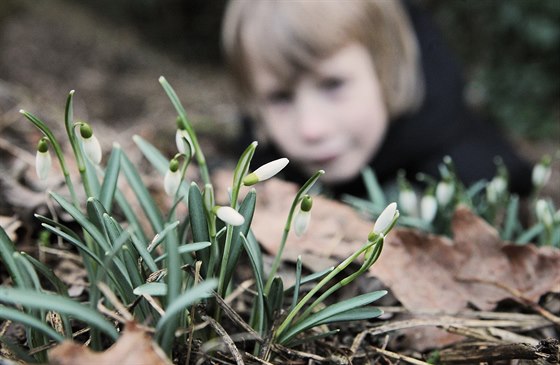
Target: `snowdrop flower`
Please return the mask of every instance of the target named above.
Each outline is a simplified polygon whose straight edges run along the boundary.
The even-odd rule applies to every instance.
[[[404,188],[406,189],[401,190],[399,194],[399,205],[406,215],[414,217],[418,215],[418,207],[417,209],[418,202],[416,194],[413,190],[409,188]]]
[[[100,144],[97,138],[93,133],[92,129],[90,125],[86,123],[80,123],[79,133],[83,145],[84,151],[90,160],[96,164],[100,164],[102,157],[102,152]]]
[[[185,154],[186,152],[186,146],[188,145],[190,150],[189,154],[192,158],[195,153],[194,145],[188,133],[182,126],[178,117],[177,122],[177,129],[176,133],[175,138],[177,149],[180,153]]]
[[[551,174],[550,162],[550,158],[546,156],[536,165],[534,167],[532,171],[532,182],[535,187],[542,187],[547,183],[550,178]]]
[[[294,228],[296,236],[300,237],[306,232],[309,225],[311,214],[312,203],[313,203],[311,196],[305,195],[301,202],[299,211],[294,220]]]
[[[450,182],[446,181],[442,181],[437,184],[436,189],[436,196],[437,200],[441,206],[446,206],[451,200],[455,191],[455,189],[454,185]]]
[[[431,223],[435,217],[438,209],[438,204],[436,198],[431,194],[427,194],[422,197],[420,204],[420,216],[423,221],[427,223]]]
[[[377,237],[381,236],[385,236],[390,230],[396,222],[399,215],[399,211],[397,209],[397,203],[391,203],[384,209],[375,222],[373,229],[368,238],[369,241],[374,241]]]
[[[173,197],[177,191],[181,181],[182,176],[179,170],[179,163],[177,159],[173,158],[170,162],[169,167],[165,175],[164,180],[164,189],[167,195]]]
[[[272,177],[281,171],[290,161],[286,158],[281,158],[265,164],[260,167],[253,172],[245,176],[242,183],[246,186],[250,186],[262,181],[266,180]]]
[[[224,222],[233,226],[239,226],[243,224],[245,220],[243,216],[237,211],[231,207],[227,206],[215,206],[213,209],[214,214]]]
[[[546,227],[548,227],[552,226],[554,218],[552,213],[547,202],[543,199],[538,199],[535,206],[536,214],[536,215],[539,221],[543,223]]]
[[[46,138],[41,138],[37,145],[36,162],[35,166],[37,175],[40,180],[46,180],[48,176],[51,169],[52,163],[52,159],[50,154],[48,150],[49,148]]]
[[[507,182],[503,176],[497,176],[492,179],[492,181],[487,185],[486,190],[487,198],[490,203],[496,203],[505,191],[507,187]]]

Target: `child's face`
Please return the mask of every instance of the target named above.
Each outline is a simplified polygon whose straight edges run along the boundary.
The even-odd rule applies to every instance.
[[[356,176],[369,162],[380,146],[387,128],[388,120],[386,107],[382,98],[380,86],[371,57],[366,48],[358,44],[354,43],[340,49],[331,56],[317,63],[310,72],[303,73],[292,86],[285,87],[286,82],[276,78],[274,74],[262,67],[254,67],[254,87],[260,114],[267,135],[291,161],[310,175],[322,168],[327,172],[321,180],[326,183],[334,183],[346,181]]]

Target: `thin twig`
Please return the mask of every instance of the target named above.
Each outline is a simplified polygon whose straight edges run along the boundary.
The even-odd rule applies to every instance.
[[[221,325],[217,321],[210,317],[202,314],[201,319],[207,321],[214,330],[222,339],[225,345],[227,346],[235,360],[238,365],[244,365],[244,362],[240,352],[235,345],[235,344],[229,335]]]
[[[375,347],[370,347],[367,349],[371,349],[375,352],[382,355],[399,361],[403,361],[411,364],[420,365],[431,365],[428,363],[420,360],[404,355],[393,352],[379,348]]]

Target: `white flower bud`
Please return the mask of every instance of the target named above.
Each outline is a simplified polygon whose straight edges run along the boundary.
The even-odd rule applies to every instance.
[[[307,195],[301,200],[300,208],[294,220],[294,228],[296,236],[300,237],[306,232],[310,222],[311,214],[311,210],[313,202],[311,196]]]
[[[399,205],[401,209],[406,215],[414,217],[418,216],[418,200],[416,194],[413,190],[409,189],[405,189],[400,191],[399,196]]]
[[[374,225],[372,233],[378,235],[382,234],[385,235],[390,229],[393,224],[396,215],[398,215],[397,203],[393,202],[388,205],[382,212],[377,219]]]
[[[177,148],[180,153],[185,154],[187,145],[188,145],[190,149],[189,153],[190,157],[193,157],[195,153],[194,145],[187,131],[183,129],[177,129],[175,137],[176,144]]]
[[[227,206],[216,206],[213,210],[218,218],[219,218],[224,222],[233,226],[239,226],[243,224],[245,220],[243,216],[237,211],[231,207]]]
[[[101,162],[102,156],[102,152],[100,144],[97,138],[93,133],[92,129],[90,125],[86,123],[81,123],[79,127],[79,135],[82,142],[83,148],[86,155],[93,163],[98,164]]]
[[[286,158],[281,158],[265,164],[260,167],[253,172],[247,175],[243,180],[243,184],[246,186],[250,186],[262,181],[266,180],[272,177],[281,171],[290,161]]]
[[[536,215],[539,221],[543,223],[545,226],[550,227],[553,223],[554,218],[552,213],[547,202],[543,199],[538,199],[535,206],[536,214]]]
[[[487,185],[486,190],[487,198],[490,203],[496,203],[506,190],[507,184],[506,180],[501,176],[497,176],[492,179],[492,181]]]
[[[300,237],[306,232],[310,222],[311,215],[310,211],[306,212],[300,210],[296,216],[294,220],[294,230],[297,237]]]
[[[169,167],[165,175],[164,180],[164,189],[167,195],[174,197],[180,185],[182,176],[179,170],[179,164],[178,159],[174,158],[170,160]]]
[[[449,182],[443,181],[442,181],[437,184],[436,189],[436,196],[437,200],[441,206],[445,206],[450,203],[451,200],[455,191],[455,188],[453,184]]]
[[[535,187],[541,187],[545,185],[548,181],[549,180],[551,175],[551,171],[550,166],[548,166],[542,163],[538,163],[540,164],[535,165],[532,171],[532,182]]]
[[[180,170],[172,171],[168,169],[165,175],[164,180],[164,189],[167,195],[172,197],[175,196],[181,181],[181,175],[179,171]]]
[[[436,199],[433,195],[429,194],[422,197],[420,204],[420,215],[422,220],[427,223],[431,223],[435,217],[438,209],[438,204]]]
[[[50,172],[52,164],[52,159],[50,154],[48,150],[44,152],[37,150],[36,157],[36,171],[37,175],[40,180],[46,180]]]

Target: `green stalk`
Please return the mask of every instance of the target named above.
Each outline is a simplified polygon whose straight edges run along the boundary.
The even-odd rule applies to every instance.
[[[206,162],[205,157],[199,144],[194,130],[188,120],[186,112],[179,99],[175,91],[163,76],[160,76],[159,81],[179,115],[181,123],[187,132],[193,144],[195,150],[194,153],[196,160],[200,170],[202,181],[206,184],[210,184],[210,178]]]
[[[324,170],[319,170],[302,186],[296,195],[292,203],[284,229],[282,239],[277,253],[274,260],[269,277],[268,278],[265,287],[265,293],[268,294],[274,277],[279,267],[281,261],[282,255],[288,236],[292,223],[293,216],[295,211],[297,207],[304,195],[308,193],[308,192],[318,179],[325,173]]]
[[[357,251],[350,256],[342,262],[332,271],[319,282],[311,291],[307,293],[288,315],[285,319],[279,326],[275,334],[275,338],[278,338],[286,329],[293,320],[298,313],[307,302],[323,287],[331,280],[342,271],[347,267],[357,258],[363,253],[378,243],[379,239],[373,242],[369,242],[364,245]]]
[[[234,171],[231,198],[231,207],[235,209],[237,208],[237,201],[241,187],[243,178],[249,170],[250,162],[257,146],[257,142],[253,142],[249,146],[242,154]],[[223,297],[225,296],[225,292],[227,288],[227,284],[225,280],[228,264],[228,260],[230,256],[233,228],[234,227],[228,224],[226,230],[226,236],[222,256],[218,285],[218,294]],[[219,311],[216,315],[219,316]],[[214,319],[219,319],[218,316]]]

